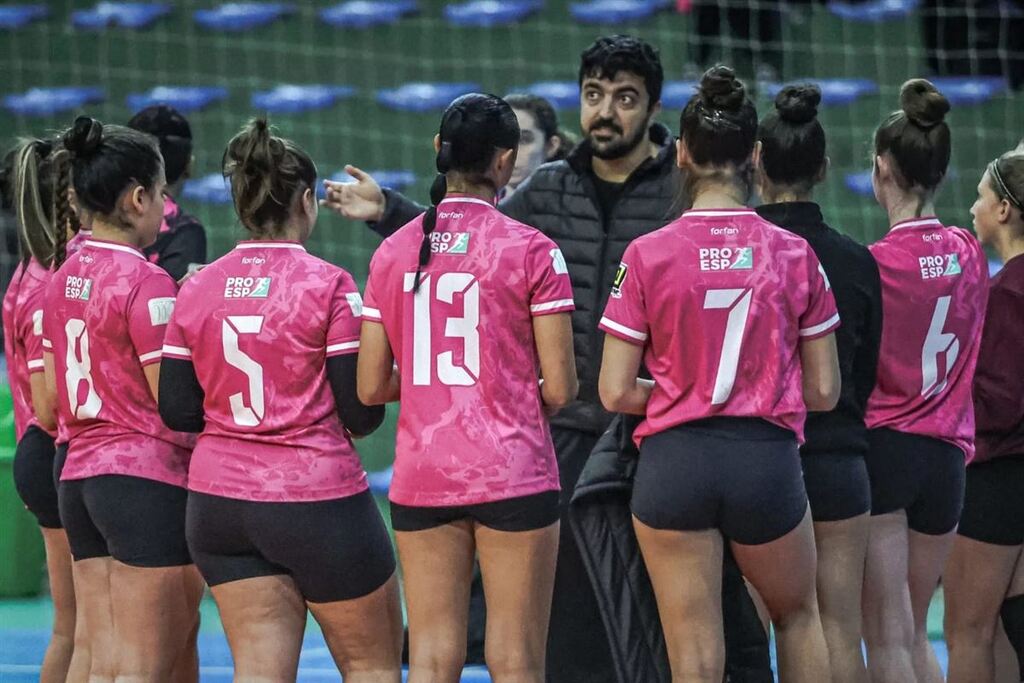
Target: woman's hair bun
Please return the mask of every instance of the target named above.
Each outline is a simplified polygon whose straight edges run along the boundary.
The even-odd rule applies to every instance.
[[[103,124],[95,119],[85,116],[80,116],[75,119],[73,126],[65,134],[63,138],[63,144],[66,149],[77,156],[88,156],[99,148],[103,135]]]
[[[709,108],[722,111],[738,111],[742,106],[746,98],[745,87],[736,77],[735,72],[729,67],[718,65],[706,71],[702,77],[698,91],[703,102]]]
[[[903,84],[900,95],[900,102],[902,110],[910,121],[922,128],[930,128],[942,123],[951,106],[948,100],[930,81],[918,78],[910,80]]]
[[[817,108],[821,101],[822,96],[820,88],[815,84],[786,85],[775,98],[775,107],[780,118],[786,122],[799,125],[809,123],[815,119],[818,112]]]

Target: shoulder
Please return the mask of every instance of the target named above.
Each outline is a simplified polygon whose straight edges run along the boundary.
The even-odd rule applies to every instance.
[[[513,201],[527,202],[542,195],[564,191],[568,185],[579,185],[579,176],[565,159],[544,163],[534,171],[517,189],[509,199]]]

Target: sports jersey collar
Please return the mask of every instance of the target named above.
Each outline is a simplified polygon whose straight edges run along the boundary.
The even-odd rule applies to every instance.
[[[940,228],[944,227],[937,217],[932,216],[930,217],[916,218],[898,222],[890,227],[890,231],[911,228]]]
[[[448,196],[439,203],[439,207],[441,205],[452,203],[469,203],[478,204],[490,208],[494,208],[494,204],[488,202],[479,198],[459,195],[452,196]]]
[[[113,251],[118,251],[130,254],[136,256],[141,259],[145,260],[143,253],[139,249],[120,243],[103,240],[91,236],[86,239],[83,246],[106,249]]]
[[[301,244],[297,242],[287,241],[247,241],[236,244],[236,249],[260,249],[269,248],[292,249],[306,251],[305,247]]]
[[[683,216],[700,217],[720,217],[737,216],[754,215],[757,213],[752,209],[742,208],[744,209],[718,209],[690,210],[684,212]]]

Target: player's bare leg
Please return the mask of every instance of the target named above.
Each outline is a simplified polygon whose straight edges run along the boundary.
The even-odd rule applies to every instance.
[[[76,561],[73,568],[77,600],[77,613],[85,623],[85,647],[76,644],[76,654],[73,658],[71,673],[78,674],[80,661],[88,666],[86,678],[90,683],[113,683],[117,673],[117,652],[111,596],[111,568],[113,561],[109,556]],[[76,629],[76,640],[79,633]]]
[[[66,534],[63,529],[41,528],[46,552],[47,568],[54,612],[52,631],[40,673],[40,683],[66,683],[73,655],[75,640],[76,605],[72,567],[73,562]]]
[[[723,539],[717,530],[697,531],[662,530],[649,527],[634,517],[633,524],[657,601],[674,683],[721,683],[724,675],[725,657],[721,604]]]
[[[811,517],[809,508],[797,527],[777,540],[757,545],[746,545],[733,542],[731,546],[740,569],[764,600],[772,620],[778,644],[779,678],[787,683],[808,683],[831,680],[829,657],[819,612],[815,579],[817,564]]]
[[[862,613],[861,599],[871,515],[865,514],[839,521],[817,522],[813,524],[817,555],[817,594],[823,629],[828,648],[833,683],[866,683],[868,679],[861,643]]]
[[[869,677],[872,683],[904,683],[915,680],[913,663],[914,623],[908,579],[908,530],[905,512],[899,511],[871,517],[863,597],[863,633],[866,646]]]
[[[289,683],[296,680],[303,636],[306,623],[306,605],[293,580],[284,574],[239,580],[217,585],[212,590],[234,661],[234,680],[273,683]]]
[[[908,532],[909,543],[908,566],[909,586],[914,625],[913,663],[918,683],[944,683],[945,679],[927,633],[927,612],[950,553],[956,534],[955,530],[941,535],[924,534],[912,530]]]
[[[399,683],[401,679],[401,657],[404,637],[397,572],[384,584],[368,595],[354,599],[324,603],[307,603],[322,630],[329,649],[346,683]]]
[[[496,683],[542,683],[545,679],[545,660],[559,538],[559,522],[541,529],[518,532],[498,531],[478,524],[474,530],[480,562],[487,608],[487,619],[485,641],[485,657],[492,681]]]
[[[465,520],[425,530],[410,532],[395,532],[403,576],[410,636],[410,666],[408,683],[458,683],[465,663],[470,588],[475,551],[475,545],[472,521]]]

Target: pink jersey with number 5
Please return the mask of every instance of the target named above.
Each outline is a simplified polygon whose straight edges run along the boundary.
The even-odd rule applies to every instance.
[[[63,481],[105,475],[128,475],[184,487],[186,481],[188,456],[195,437],[167,429],[161,421],[143,367],[160,361],[165,329],[174,306],[178,286],[162,269],[147,262],[140,251],[127,245],[90,238],[51,276],[46,292],[43,322],[43,345],[53,353],[57,387],[58,413],[71,444],[61,477]]]
[[[922,218],[896,224],[884,238],[869,247],[879,266],[882,284],[884,322],[876,387],[869,400],[865,422],[870,429],[883,427],[948,441],[964,450],[968,463],[974,454],[974,420],[972,389],[987,299],[987,261],[977,239],[965,229],[944,226],[935,218]]]
[[[625,252],[600,328],[613,336],[644,347],[644,361],[655,382],[644,422],[635,431],[636,440],[684,423],[714,416],[758,417],[790,430],[802,439],[806,410],[803,400],[799,343],[830,334],[839,326],[839,317],[825,274],[807,241],[762,219],[753,210],[704,210],[688,212],[662,229],[636,239]]]
[[[422,237],[422,216],[412,221],[380,245],[371,262],[363,318],[382,322],[399,366],[402,381],[394,476],[389,494],[392,501],[409,506],[449,506],[478,504],[559,489],[559,478],[551,438],[538,387],[539,367],[531,318],[574,310],[571,286],[564,258],[554,243],[538,231],[504,216],[488,203],[471,197],[449,197],[438,204],[436,229],[431,234],[432,257],[423,271],[419,291],[412,292]]]
[[[349,273],[312,255],[299,243],[254,241],[239,243],[235,249],[200,271],[184,284],[164,343],[163,356],[191,361],[204,394],[205,427],[194,450],[189,475],[189,490],[236,499],[275,502],[299,502],[342,498],[367,489],[366,476],[357,454],[339,418],[326,374],[327,357],[358,352],[362,301]]]

